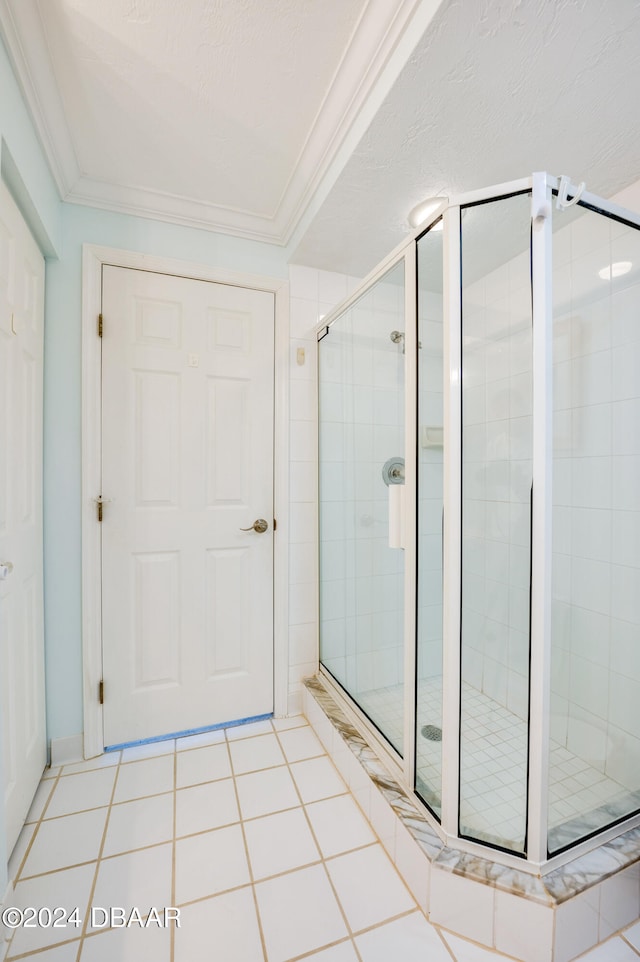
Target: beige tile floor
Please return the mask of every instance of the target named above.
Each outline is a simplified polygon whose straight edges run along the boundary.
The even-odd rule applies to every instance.
[[[424,917],[303,716],[263,722],[130,749],[45,773],[10,865],[17,879],[13,901],[16,906],[79,908],[80,927],[43,927],[15,929],[6,958],[43,962],[290,962],[305,959],[315,962],[490,962],[506,958],[433,926]],[[92,928],[89,907],[139,908],[145,918],[151,908],[178,907],[181,927]],[[640,956],[640,924],[582,957],[590,962],[632,962]]]

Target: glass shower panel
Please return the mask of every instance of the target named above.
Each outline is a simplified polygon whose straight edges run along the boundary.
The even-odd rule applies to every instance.
[[[443,578],[443,384],[443,236],[441,220],[417,241],[418,325],[418,521],[416,693],[416,792],[440,819],[442,803],[442,656],[443,634],[442,584]]]
[[[532,452],[532,333],[530,255],[531,195],[523,194],[463,209],[461,237],[462,289],[462,518],[460,789],[459,834],[521,854],[526,848],[530,618],[530,583]]]
[[[551,723],[548,848],[550,855],[640,808],[640,232],[601,213],[581,208],[578,216],[554,212],[553,259],[553,371],[554,375]]]
[[[404,566],[401,518],[404,489],[404,261],[398,263],[336,319],[318,345],[319,404],[320,661],[347,692],[400,755],[403,751],[404,687],[403,681],[404,599]]]

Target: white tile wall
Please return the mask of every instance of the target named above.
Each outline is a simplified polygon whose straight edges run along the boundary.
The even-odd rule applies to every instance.
[[[289,273],[290,291],[290,511],[289,642],[289,712],[300,711],[301,679],[316,670],[318,654],[317,645],[317,561],[318,553],[317,520],[317,346],[315,330],[322,316],[328,313],[360,283],[356,278],[291,264]],[[341,488],[336,484],[336,496]]]
[[[553,720],[554,738],[620,786],[619,794],[638,790],[640,674],[640,386],[640,271],[638,234],[592,212],[587,212],[554,235],[554,524],[553,587],[554,603],[552,685],[557,710]],[[630,260],[634,266],[628,274],[610,281],[599,278],[598,270],[617,260]]]
[[[501,210],[508,220],[510,233],[523,252],[487,273],[481,272],[486,253],[480,251],[477,240],[484,228],[486,212],[481,209],[468,211],[463,219],[462,249],[464,281],[462,310],[463,372],[463,493],[462,672],[465,683],[524,721],[528,712],[530,542],[530,494],[532,475],[532,372],[531,299],[529,273],[529,215],[527,198],[513,198]],[[503,773],[517,771],[518,797],[512,800],[517,817],[509,829],[494,807],[495,826],[488,833],[495,841],[518,847],[522,842],[525,808],[526,750],[494,759],[485,774],[492,779]],[[471,757],[471,742],[477,731],[474,701],[465,695],[462,701],[463,758]],[[461,792],[465,803],[471,804],[476,778],[472,763],[462,768]]]
[[[530,300],[527,257],[520,255],[466,286],[463,293],[463,524],[464,528],[463,569],[463,672],[465,680],[524,719],[527,711],[529,550],[528,512],[531,477],[531,369]],[[470,268],[477,255],[470,232],[463,266]]]
[[[640,235],[589,212],[554,234],[554,499],[552,735],[562,746],[620,784],[621,792],[638,789],[640,674],[640,285]],[[529,490],[531,482],[531,351],[527,258],[522,254],[464,289],[464,513],[463,672],[465,680],[526,719],[528,662]],[[635,264],[629,273],[607,283],[597,275],[602,266],[619,259]]]
[[[382,726],[373,702],[367,702],[367,693],[402,683],[402,619],[403,553],[388,547],[388,494],[382,478],[382,468],[388,457],[404,455],[404,353],[390,338],[391,331],[404,329],[402,285],[384,280],[377,283],[336,324],[321,345],[321,489],[322,501],[321,564],[321,606],[323,663],[358,699],[364,709]],[[339,288],[338,277],[320,278],[320,288],[335,292]]]

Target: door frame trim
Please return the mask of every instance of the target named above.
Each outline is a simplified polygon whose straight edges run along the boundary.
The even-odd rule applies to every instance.
[[[288,708],[288,599],[289,529],[288,518],[289,486],[289,285],[287,280],[267,276],[241,273],[177,259],[84,243],[82,271],[82,651],[83,667],[84,757],[89,758],[103,753],[103,707],[98,700],[98,687],[102,676],[101,533],[96,516],[95,499],[100,492],[101,472],[101,343],[97,333],[98,316],[101,310],[103,265],[144,270],[272,293],[274,297],[274,515],[278,522],[274,545],[274,716],[286,716]]]

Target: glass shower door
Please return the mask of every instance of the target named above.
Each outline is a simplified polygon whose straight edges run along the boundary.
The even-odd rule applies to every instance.
[[[320,659],[323,666],[346,691],[398,753],[403,755],[404,693],[404,569],[402,519],[404,497],[404,394],[405,372],[404,333],[404,261],[400,261],[333,322],[318,344],[319,406]]]

